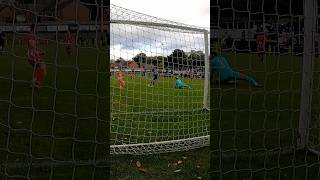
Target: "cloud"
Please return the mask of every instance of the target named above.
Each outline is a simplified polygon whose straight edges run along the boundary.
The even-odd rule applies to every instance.
[[[130,25],[120,24],[111,24],[110,30],[111,59],[117,59],[121,57],[127,60],[131,59],[137,54],[142,52],[150,56],[170,55],[174,49],[181,49],[186,52],[190,52],[192,50],[200,50],[204,51],[204,37],[202,33],[194,34],[196,33],[187,33],[167,31],[144,27]]]
[[[111,59],[116,59],[120,57],[130,61],[137,53],[143,52],[149,56],[170,55],[174,49],[181,49],[189,53],[192,50],[200,50],[204,51],[204,38],[202,32],[194,33],[183,33],[182,31],[175,29],[170,29],[166,28],[158,29],[133,25],[116,24],[112,23],[110,28],[111,42]],[[209,27],[210,23],[210,11],[209,0],[195,0],[186,2],[185,0],[163,0],[159,1],[141,0],[111,0],[111,3],[124,8],[138,12],[143,14],[138,14],[122,9],[117,9],[111,10],[111,19],[114,18],[118,20],[133,20],[142,19],[139,21],[158,22],[162,22],[154,18],[143,15],[144,14],[149,15],[159,18],[174,21],[180,23],[203,27]]]
[[[210,26],[210,0],[162,0],[158,1],[150,0],[111,0],[111,3],[122,7],[142,13],[157,17],[175,21],[177,22],[184,23],[191,25],[199,26],[209,28]]]

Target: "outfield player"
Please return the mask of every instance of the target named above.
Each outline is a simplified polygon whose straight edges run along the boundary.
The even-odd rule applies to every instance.
[[[258,84],[252,77],[234,70],[233,70],[225,57],[221,56],[217,56],[217,55],[214,51],[212,54],[212,57],[210,57],[210,63],[212,72],[212,76],[213,74],[217,75],[221,84],[229,83],[233,83],[237,80],[244,80],[248,81],[251,85],[258,87],[262,87],[262,85]]]
[[[159,78],[159,75],[158,70],[155,66],[152,70],[152,79],[149,85],[150,87],[154,86],[156,82]]]
[[[132,61],[128,63],[128,67],[132,70],[130,71],[129,69],[128,73],[128,76],[132,79],[134,79],[136,77],[135,74],[135,68],[138,68],[140,66],[138,64],[133,61]]]
[[[128,76],[132,79],[135,79],[135,75],[134,70],[133,68],[132,70],[128,72]]]
[[[27,59],[28,63],[32,66],[33,70],[33,79],[32,81],[33,85],[39,88],[47,73],[46,71],[46,67],[43,61],[43,58],[44,54],[41,50],[37,48],[37,39],[35,25],[31,25],[31,29],[27,36]]]
[[[120,89],[124,89],[125,87],[124,73],[120,70],[119,71],[115,73],[115,76],[119,83],[119,87]]]
[[[191,87],[187,85],[182,82],[182,80],[177,77],[176,78],[176,82],[175,80],[176,88],[180,89],[184,89],[189,88]]]
[[[263,63],[265,51],[266,40],[266,36],[264,32],[262,31],[259,32],[259,30],[256,35],[256,39],[257,51],[258,56],[261,62],[262,61]]]
[[[145,76],[146,74],[146,72],[143,66],[142,66],[140,71],[142,76]]]
[[[71,49],[74,43],[74,39],[72,34],[71,34],[69,30],[68,30],[65,35],[64,42],[67,53],[70,57],[71,53]]]

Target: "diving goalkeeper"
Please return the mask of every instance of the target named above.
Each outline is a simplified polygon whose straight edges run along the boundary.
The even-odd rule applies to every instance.
[[[233,70],[225,57],[219,55],[218,57],[217,54],[218,53],[213,52],[211,57],[210,58],[211,71],[211,75],[217,75],[221,84],[226,84],[235,83],[236,80],[245,80],[249,82],[252,85],[256,87],[262,87],[262,85],[258,84],[252,77],[234,70]]]
[[[191,87],[187,85],[182,82],[182,80],[177,77],[176,76],[176,81],[175,82],[176,86],[175,87],[180,89],[184,89],[189,88]]]

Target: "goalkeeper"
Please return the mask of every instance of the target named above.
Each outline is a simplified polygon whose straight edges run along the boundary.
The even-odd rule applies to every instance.
[[[217,56],[217,55],[214,51],[212,54],[212,57],[210,57],[210,62],[212,73],[211,75],[217,75],[221,84],[235,83],[236,80],[245,80],[247,81],[252,85],[256,87],[262,87],[262,85],[258,84],[252,77],[245,74],[243,74],[237,71],[233,70],[228,62],[225,57],[221,56]]]
[[[176,76],[176,81],[175,82],[176,86],[175,87],[179,89],[184,89],[189,88],[191,87],[187,85],[182,82],[182,80],[177,77]]]

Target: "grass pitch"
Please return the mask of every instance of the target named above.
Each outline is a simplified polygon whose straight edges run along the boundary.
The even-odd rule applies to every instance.
[[[111,78],[111,103],[112,107],[111,134],[111,145],[117,145],[122,144],[149,143],[183,139],[208,135],[209,131],[209,112],[202,111],[203,105],[204,83],[204,79],[194,79],[182,78],[183,82],[191,86],[191,89],[175,89],[175,79],[168,77],[161,77],[154,87],[148,87],[151,77],[137,75],[134,80],[126,76],[126,88],[121,90],[118,87],[118,82],[113,75]],[[111,179],[195,179],[200,178],[205,179],[209,179],[209,147],[184,152],[166,153],[165,154],[136,156],[130,155],[113,155],[111,161]],[[135,166],[138,160],[142,165],[142,169]],[[181,160],[182,164],[176,164]]]
[[[113,75],[111,79],[111,99],[112,109],[111,136],[112,144],[127,143],[133,144],[136,143],[148,143],[182,139],[195,137],[204,136],[209,134],[209,112],[202,111],[203,105],[204,83],[204,79],[183,79],[184,82],[192,87],[191,89],[175,89],[175,79],[168,77],[161,77],[154,87],[148,87],[151,77],[137,75],[136,79],[126,78],[126,88],[121,90],[118,87],[118,83]]]
[[[209,179],[208,170],[214,179],[306,179],[319,179],[320,166],[319,162],[320,158],[302,150],[297,150],[298,128],[302,70],[302,56],[268,55],[264,64],[259,62],[254,54],[230,54],[226,54],[236,69],[251,75],[265,87],[261,88],[252,88],[242,81],[237,85],[231,85],[222,87],[211,85],[210,99],[211,105],[211,122],[208,114],[197,111],[202,105],[203,91],[201,81],[194,80],[190,82],[185,79],[186,84],[191,84],[192,90],[177,90],[173,88],[175,80],[167,79],[160,80],[157,88],[147,87],[148,78],[127,79],[127,89],[119,91],[115,81],[111,76],[112,109],[113,117],[111,124],[111,144],[119,144],[125,142],[148,142],[178,139],[188,136],[205,135],[209,129],[209,122],[211,133],[211,152],[206,148],[191,151],[149,156],[116,156],[112,158],[111,174],[114,179],[169,179],[193,179],[198,177]],[[104,109],[107,105],[102,97],[106,96],[107,92],[106,54],[91,47],[81,47],[69,58],[62,46],[49,42],[49,45],[43,45],[46,55],[48,75],[40,91],[30,87],[32,68],[26,62],[24,48],[17,43],[6,47],[6,53],[0,54],[0,179],[7,177],[25,179],[29,177],[33,179],[90,179],[104,179],[108,167],[105,160],[108,155],[109,131],[109,123],[100,119],[106,119],[108,115]],[[320,69],[318,58],[315,62],[312,130],[313,144],[319,144],[319,75]],[[139,159],[146,171],[142,172],[137,169],[134,164]],[[183,157],[187,157],[179,167],[173,164]],[[209,171],[210,154],[211,156],[211,166]]]
[[[211,119],[210,123],[211,135],[211,167],[210,171],[212,179],[306,179],[319,179],[320,167],[319,157],[302,149],[297,149],[300,101],[302,73],[302,56],[276,55],[267,55],[264,63],[260,62],[255,54],[243,54],[225,53],[234,68],[252,76],[260,83],[264,85],[263,89],[250,87],[246,82],[240,82],[236,85],[220,86],[211,86]],[[319,87],[318,78],[319,63],[316,58],[315,63],[313,105],[312,109],[313,119],[312,118],[313,125],[309,135],[319,139],[314,141],[318,148],[320,144],[319,137],[320,128],[319,123],[319,118],[316,118],[319,98],[318,93]]]
[[[40,45],[44,51],[48,74],[42,86],[39,90],[31,86],[33,68],[26,62],[26,47],[17,40],[12,46],[12,39],[8,37],[8,44],[5,50],[0,56],[0,173],[0,179],[7,177],[41,179],[79,179],[104,178],[108,167],[106,160],[108,155],[109,139],[108,135],[109,125],[107,121],[107,88],[106,51],[92,47],[80,47],[73,50],[73,55],[69,57],[61,44],[57,44],[55,39],[47,44]]]

